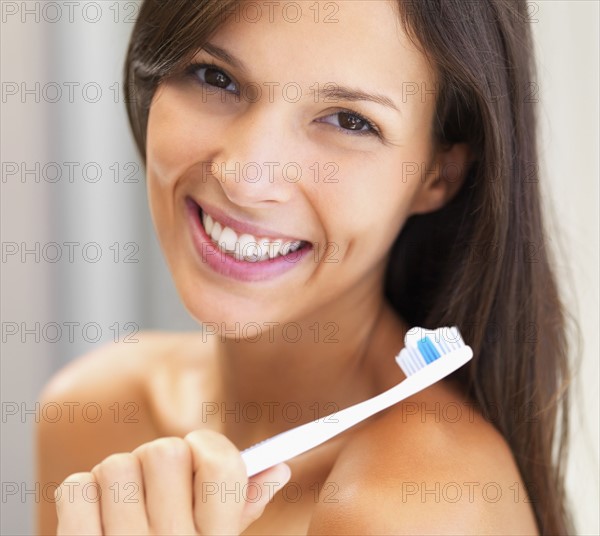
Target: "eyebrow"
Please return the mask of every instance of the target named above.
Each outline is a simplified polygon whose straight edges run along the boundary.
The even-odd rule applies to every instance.
[[[320,88],[315,92],[313,89],[312,93],[320,97],[335,99],[353,102],[360,101],[367,101],[376,103],[393,109],[400,113],[400,111],[389,97],[378,94],[370,94],[360,90],[338,85],[334,83],[327,83],[324,88]]]
[[[226,50],[211,43],[207,42],[201,48],[213,56],[235,67],[239,70],[245,75],[247,75],[248,71],[244,63],[228,52]]]
[[[321,87],[316,90],[311,90],[311,94],[325,98],[341,100],[353,102],[362,101],[367,101],[382,105],[401,113],[399,109],[389,97],[379,94],[372,94],[356,89],[340,85],[330,82]],[[243,62],[224,49],[207,41],[201,48],[216,58],[217,58],[235,67],[247,76],[248,70]]]

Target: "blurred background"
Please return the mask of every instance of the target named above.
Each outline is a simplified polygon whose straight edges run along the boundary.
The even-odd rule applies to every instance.
[[[145,329],[178,330],[199,329],[181,306],[155,237],[147,205],[144,174],[134,149],[126,119],[121,72],[128,40],[140,3],[129,1],[71,2],[1,1],[1,54],[1,266],[1,475],[2,493],[0,534],[25,535],[34,532],[33,510],[43,491],[35,484],[34,437],[36,399],[50,376],[67,362],[101,344]],[[572,412],[572,438],[567,479],[579,534],[599,535],[599,372],[598,368],[599,284],[599,216],[598,1],[528,1],[538,56],[539,76],[533,97],[539,98],[541,131],[540,147],[542,187],[554,223],[551,244],[562,248],[558,269],[568,307],[583,329],[580,363],[574,382]]]

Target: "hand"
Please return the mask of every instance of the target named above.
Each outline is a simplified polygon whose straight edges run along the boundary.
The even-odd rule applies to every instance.
[[[58,518],[58,535],[178,535],[217,534],[238,535],[260,516],[273,496],[290,478],[290,468],[285,464],[280,464],[249,479],[239,451],[224,435],[208,430],[190,432],[185,438],[161,438],[142,445],[132,452],[111,455],[86,473],[77,473],[67,478],[56,491],[56,503]]]

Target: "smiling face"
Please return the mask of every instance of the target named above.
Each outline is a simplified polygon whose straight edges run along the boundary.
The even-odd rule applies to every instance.
[[[194,57],[194,65],[160,85],[150,107],[147,135],[147,175],[149,200],[154,223],[176,285],[189,313],[202,323],[284,322],[306,317],[350,294],[381,290],[388,252],[409,214],[439,209],[453,188],[425,171],[436,163],[431,130],[435,107],[435,76],[422,56],[403,33],[392,1],[336,1],[337,13],[317,12],[305,6],[298,21],[298,10],[263,5],[262,16],[253,23],[257,11],[243,11],[223,25]],[[213,227],[213,235],[229,249],[268,238],[271,243],[279,239],[301,249],[270,261],[266,254],[278,251],[248,247],[243,251],[259,261],[239,260],[215,248],[200,226],[199,206],[223,227],[231,227],[221,238]]]

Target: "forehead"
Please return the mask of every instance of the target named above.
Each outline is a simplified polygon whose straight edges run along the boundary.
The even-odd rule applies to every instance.
[[[400,23],[397,11],[397,0],[346,0],[309,2],[305,1],[257,1],[243,0],[233,9],[228,20],[209,40],[243,61],[253,76],[274,82],[286,82],[293,81],[304,84],[333,82],[358,85],[363,89],[395,91],[397,97],[407,83],[429,83],[433,87],[434,75],[421,52],[417,50],[407,37]]]

